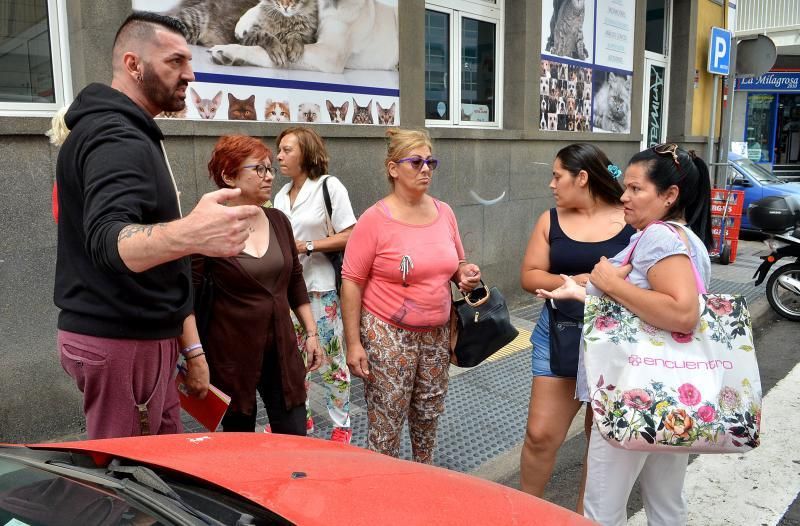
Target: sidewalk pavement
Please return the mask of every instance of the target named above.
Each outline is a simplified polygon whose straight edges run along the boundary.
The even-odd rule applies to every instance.
[[[445,413],[440,419],[434,461],[438,466],[495,480],[505,480],[511,470],[517,470],[520,449],[524,434],[531,388],[530,337],[543,303],[533,298],[527,304],[511,306],[512,321],[520,333],[517,339],[482,364],[471,369],[452,368]],[[740,241],[736,262],[727,266],[712,264],[712,281],[710,290],[716,293],[741,294],[746,297],[755,327],[770,313],[763,286],[755,287],[752,277],[761,260],[754,254],[764,249],[757,241]],[[309,436],[328,439],[332,429],[325,405],[326,392],[317,373],[311,376],[310,405],[315,424],[315,432]],[[354,445],[365,447],[367,424],[363,382],[355,377],[351,389],[351,416]],[[411,459],[410,443],[406,426],[401,447],[401,458]],[[187,432],[205,431],[185,413],[182,419]],[[260,401],[257,419],[258,431],[267,423],[266,413]],[[583,417],[580,413],[573,423],[574,432],[582,427]]]

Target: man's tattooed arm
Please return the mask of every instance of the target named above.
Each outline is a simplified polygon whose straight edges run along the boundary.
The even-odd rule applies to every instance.
[[[166,223],[159,223],[148,225],[132,224],[128,225],[121,230],[118,237],[118,242],[132,237],[143,232],[146,237],[151,237],[155,228],[162,228],[166,227]]]

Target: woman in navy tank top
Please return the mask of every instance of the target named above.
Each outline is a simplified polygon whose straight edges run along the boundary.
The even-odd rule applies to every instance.
[[[560,274],[573,276],[578,283],[585,283],[592,269],[602,256],[611,257],[627,246],[635,230],[625,224],[623,210],[620,200],[623,190],[617,179],[621,173],[600,149],[591,144],[577,143],[559,150],[553,165],[553,176],[549,185],[557,206],[539,216],[528,243],[521,270],[521,280],[524,290],[535,294],[536,289],[551,290],[564,284]],[[543,309],[531,339],[533,345],[532,360],[533,377],[526,432],[521,457],[521,489],[540,498],[551,475],[557,452],[582,404],[575,397],[575,372],[558,369],[556,375],[551,369],[550,308]],[[578,354],[577,341],[566,349],[561,341],[557,356]],[[582,480],[577,509],[582,514],[583,485]],[[587,412],[586,429],[591,426],[591,413]],[[577,319],[582,319],[582,309],[578,309]]]

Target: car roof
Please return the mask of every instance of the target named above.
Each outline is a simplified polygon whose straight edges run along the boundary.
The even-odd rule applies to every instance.
[[[98,465],[105,465],[114,457],[181,472],[229,490],[299,524],[328,524],[332,521],[350,524],[543,524],[583,525],[592,523],[571,511],[504,486],[453,471],[396,459],[353,446],[318,439],[263,433],[211,433],[166,435],[34,445],[30,448],[73,451],[91,454]]]

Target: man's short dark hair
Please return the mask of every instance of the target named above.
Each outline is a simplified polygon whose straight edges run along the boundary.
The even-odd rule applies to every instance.
[[[152,39],[156,31],[157,27],[179,34],[186,38],[188,33],[187,27],[179,20],[175,18],[157,13],[146,11],[135,11],[129,15],[121,25],[116,34],[114,41],[114,48],[121,39],[127,40],[148,41]]]

